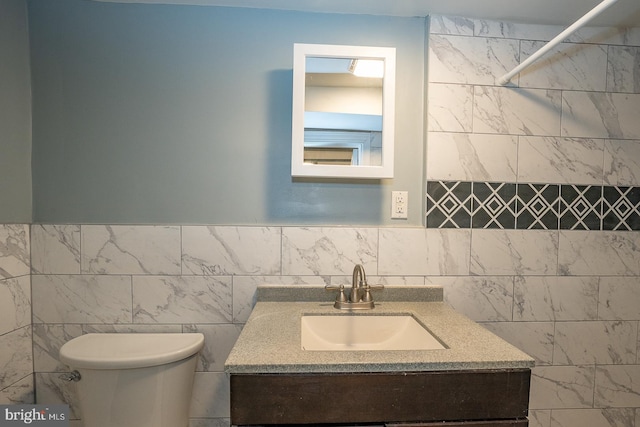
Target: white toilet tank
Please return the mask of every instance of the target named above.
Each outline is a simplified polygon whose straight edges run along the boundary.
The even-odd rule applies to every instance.
[[[60,360],[79,372],[82,378],[76,383],[80,411],[84,427],[187,427],[189,411],[198,352],[203,348],[204,336],[199,333],[136,334],[122,333],[105,333],[101,334],[88,334],[72,339],[60,348]]]

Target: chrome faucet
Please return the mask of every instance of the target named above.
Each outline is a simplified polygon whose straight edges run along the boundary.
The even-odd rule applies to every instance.
[[[352,283],[351,292],[349,296],[349,301],[352,303],[356,303],[361,301],[362,297],[363,288],[367,283],[366,278],[366,274],[364,268],[361,264],[356,264],[353,270],[352,277]]]
[[[344,290],[344,285],[335,286],[329,285],[325,286],[325,290],[338,290],[338,295],[333,306],[338,309],[354,310],[365,309],[370,309],[374,308],[374,303],[371,294],[371,290],[381,290],[385,287],[382,285],[368,285],[364,268],[361,264],[357,264],[354,268],[352,276],[352,282],[351,289],[348,299]]]

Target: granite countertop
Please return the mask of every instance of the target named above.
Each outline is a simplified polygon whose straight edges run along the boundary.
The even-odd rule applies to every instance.
[[[438,287],[388,287],[383,291],[374,295],[376,306],[373,310],[366,310],[354,314],[374,314],[378,315],[411,314],[433,334],[441,340],[447,348],[439,350],[368,351],[306,351],[301,348],[301,315],[345,314],[345,311],[334,309],[332,298],[322,287],[266,287],[258,289],[258,301],[229,356],[225,364],[225,372],[235,374],[282,373],[335,373],[458,370],[530,368],[535,364],[532,358],[442,302],[442,289]]]

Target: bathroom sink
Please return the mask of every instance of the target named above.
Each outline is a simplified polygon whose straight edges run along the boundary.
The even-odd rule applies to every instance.
[[[316,351],[333,351],[428,350],[443,349],[447,348],[411,315],[303,315],[301,321],[301,346],[303,350]]]

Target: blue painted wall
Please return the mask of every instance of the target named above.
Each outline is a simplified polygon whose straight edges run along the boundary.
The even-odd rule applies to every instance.
[[[33,166],[34,222],[57,223],[354,224],[422,225],[425,18],[400,18],[209,7],[105,3],[76,0],[28,0],[33,94]],[[290,175],[292,56],[294,42],[386,46],[397,47],[396,178],[382,181],[293,180]],[[390,220],[390,198],[392,189],[410,191],[409,220]]]
[[[0,5],[0,223],[31,223],[32,208],[31,197],[31,106],[29,60],[29,49],[26,0],[1,0]]]

